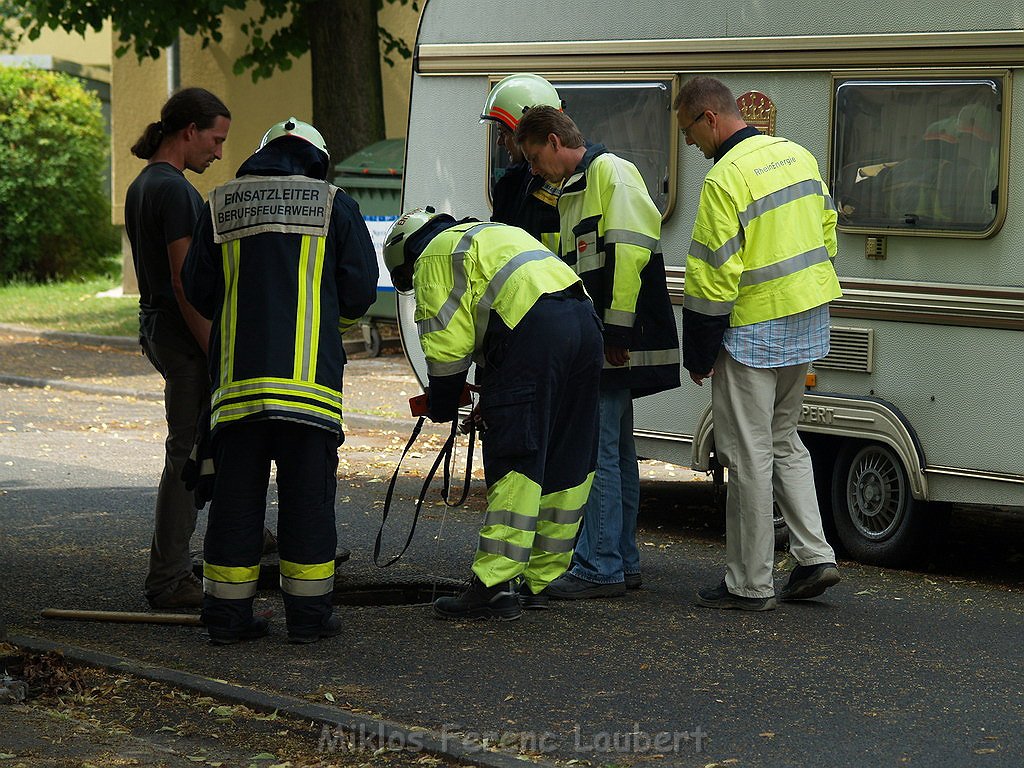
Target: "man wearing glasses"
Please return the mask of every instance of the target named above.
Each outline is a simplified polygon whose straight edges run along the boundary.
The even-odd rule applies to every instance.
[[[704,181],[686,265],[683,345],[683,365],[696,385],[711,377],[715,444],[719,461],[729,468],[726,516],[726,575],[719,585],[698,590],[697,604],[711,608],[763,611],[777,607],[773,577],[774,545],[773,502],[778,505],[790,530],[791,551],[798,563],[779,596],[783,601],[813,598],[840,581],[834,553],[824,537],[809,454],[798,435],[797,426],[808,363],[827,354],[829,347],[829,302],[841,294],[833,263],[836,253],[836,209],[813,156],[801,146],[782,138],[764,135],[744,122],[731,91],[715,78],[700,76],[687,81],[673,103],[687,145],[696,145],[714,164]]]

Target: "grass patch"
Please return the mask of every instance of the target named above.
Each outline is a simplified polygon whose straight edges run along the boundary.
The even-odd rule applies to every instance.
[[[121,278],[107,276],[80,280],[42,284],[15,283],[0,286],[0,323],[16,324],[35,328],[111,336],[138,336],[138,297],[101,297],[97,295],[118,287]]]

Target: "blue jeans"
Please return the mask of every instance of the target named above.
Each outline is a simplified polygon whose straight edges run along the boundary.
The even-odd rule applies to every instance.
[[[602,390],[600,394],[598,456],[595,478],[584,511],[582,531],[574,555],[570,573],[578,578],[597,583],[620,583],[624,581],[624,574],[640,574],[640,558],[636,543],[636,530],[639,499],[639,471],[633,434],[633,405],[629,389]]]

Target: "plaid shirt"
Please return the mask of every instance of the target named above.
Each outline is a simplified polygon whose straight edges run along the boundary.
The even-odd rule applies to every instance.
[[[736,361],[753,368],[775,368],[811,362],[825,356],[829,350],[829,312],[827,304],[793,315],[727,329],[724,338],[725,348]]]

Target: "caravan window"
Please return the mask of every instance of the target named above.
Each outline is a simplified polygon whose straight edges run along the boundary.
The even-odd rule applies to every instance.
[[[1002,119],[1002,82],[1000,78],[956,79],[836,79],[831,186],[839,214],[839,228],[958,234],[985,234],[995,226],[1001,192],[999,178]]]
[[[669,214],[673,200],[675,160],[676,154],[674,116],[671,108],[672,94],[672,78],[634,82],[582,81],[551,80],[565,103],[565,110],[574,120],[588,141],[603,144],[613,153],[634,163],[644,178],[650,195],[665,217]],[[491,189],[508,164],[507,153],[496,145],[497,131],[493,124],[490,130],[490,169]]]

